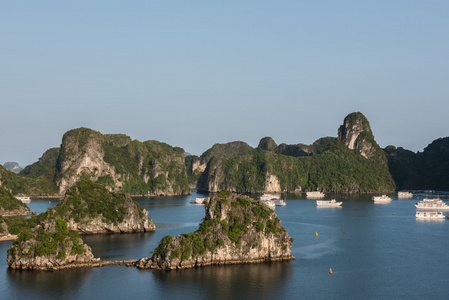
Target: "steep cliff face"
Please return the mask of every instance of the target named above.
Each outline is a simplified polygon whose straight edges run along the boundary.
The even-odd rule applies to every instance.
[[[274,212],[262,204],[245,197],[233,195],[229,192],[222,191],[212,198],[206,206],[206,215],[198,231],[176,237],[167,236],[162,239],[161,243],[155,250],[152,259],[144,258],[137,263],[137,267],[168,270],[190,268],[210,265],[252,263],[295,259],[291,254],[293,240],[282,226],[281,222]]]
[[[81,178],[89,178],[104,185],[111,191],[122,191],[136,195],[178,195],[190,193],[184,159],[184,150],[179,148],[155,141],[138,142],[123,134],[112,134],[104,135],[99,132],[86,128],[79,128],[67,132],[63,137],[61,147],[47,151],[39,161],[22,171],[21,175],[38,180],[49,187],[44,190],[63,195],[76,182]]]
[[[268,172],[266,177],[265,186],[265,191],[263,192],[272,193],[277,193],[282,191],[282,189],[280,183],[280,182],[277,176]]]
[[[58,218],[67,222],[69,229],[78,231],[83,234],[110,233],[121,233],[134,232],[155,231],[155,225],[148,216],[148,211],[142,210],[138,204],[130,198],[121,193],[112,193],[107,191],[105,187],[90,180],[85,179],[78,182],[68,190],[64,199],[53,208],[47,211],[45,219],[52,220]],[[45,224],[44,220],[41,224]]]
[[[342,141],[348,148],[357,151],[361,155],[368,159],[371,159],[380,154],[381,150],[377,143],[376,143],[368,121],[364,115],[359,112],[349,114],[344,120],[344,124],[339,127],[338,132],[338,139]],[[383,162],[386,162],[385,158]]]
[[[31,270],[56,270],[62,268],[88,265],[93,262],[100,261],[94,257],[89,246],[85,245],[76,231],[69,230],[65,221],[58,219],[46,223],[45,225],[39,225],[31,230],[27,229],[20,233],[18,239],[8,250],[7,262],[10,269]]]
[[[4,219],[0,217],[0,240],[1,240],[9,236],[10,236],[10,234],[8,230],[8,226]]]
[[[102,144],[106,143],[106,137],[95,131],[85,128],[69,131],[64,135],[60,151],[58,162],[58,169],[62,175],[58,183],[60,194],[64,194],[70,186],[76,183],[83,174],[89,175],[95,182],[101,177],[108,177],[113,181],[108,187],[118,191],[122,186],[122,174],[116,174],[115,167],[104,161],[104,151],[102,148]]]
[[[224,151],[207,151],[208,163],[203,173],[199,176],[196,187],[198,191],[207,192],[216,192],[224,189],[241,193],[284,192],[297,192],[314,190],[318,189],[329,192],[385,192],[395,190],[395,185],[388,168],[385,154],[375,141],[368,122],[361,113],[352,113],[346,117],[344,123],[339,129],[338,138],[332,137],[321,138],[309,146],[301,144],[291,145],[282,144],[277,147],[273,140],[268,137],[262,139],[257,149],[223,155]]]
[[[283,190],[278,174],[274,173],[270,163],[267,163],[267,157],[279,157],[276,154],[262,151],[254,155],[246,155],[238,157],[212,157],[209,162],[205,170],[198,179],[196,187],[198,191],[215,193],[221,190],[227,190],[240,193],[279,192]],[[297,187],[290,186],[294,189]]]

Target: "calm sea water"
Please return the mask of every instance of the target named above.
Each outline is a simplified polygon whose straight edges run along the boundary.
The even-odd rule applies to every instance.
[[[0,294],[2,299],[121,299],[134,297],[156,299],[411,299],[436,299],[446,298],[449,292],[449,220],[435,221],[420,221],[415,219],[414,200],[399,200],[393,196],[393,202],[385,204],[374,204],[367,195],[335,197],[345,202],[341,208],[318,208],[315,201],[293,196],[287,198],[287,207],[277,207],[276,211],[284,226],[295,240],[292,253],[297,259],[293,261],[276,263],[226,266],[215,266],[198,269],[167,272],[146,270],[118,266],[99,268],[88,268],[50,272],[29,272],[8,270],[6,262],[6,252],[12,242],[0,242]],[[158,229],[153,233],[87,236],[83,238],[92,248],[95,256],[108,260],[136,259],[150,256],[162,237],[169,234],[174,236],[196,230],[204,215],[204,206],[189,204],[198,194],[194,194],[185,197],[136,199],[142,207],[148,210]],[[29,206],[39,213],[56,204],[56,200],[33,200]],[[334,273],[329,275],[330,267]]]

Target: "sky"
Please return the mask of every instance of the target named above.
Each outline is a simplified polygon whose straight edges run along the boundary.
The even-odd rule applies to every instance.
[[[37,161],[47,149],[60,146],[63,134],[72,128],[87,127],[105,134],[122,133],[140,141],[156,140],[180,147],[198,156],[218,142],[244,141],[255,148],[262,137],[269,136],[278,144],[310,144],[322,137],[337,136],[338,128],[349,113],[359,111],[368,118],[377,143],[382,147],[393,145],[414,151],[421,151],[435,139],[449,136],[449,1],[416,0],[340,1],[264,0],[236,1],[231,0],[97,1],[20,1],[0,0],[0,163],[15,161],[24,166]]]

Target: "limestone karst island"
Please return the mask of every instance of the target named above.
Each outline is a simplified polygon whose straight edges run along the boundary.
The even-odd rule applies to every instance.
[[[200,156],[186,155],[184,149],[156,141],[139,142],[123,134],[105,134],[86,128],[73,129],[64,134],[60,147],[48,149],[38,161],[21,170],[13,161],[7,164],[14,172],[0,166],[0,239],[16,239],[8,251],[8,265],[11,269],[30,270],[54,270],[78,267],[109,265],[115,263],[94,257],[90,247],[82,240],[85,234],[128,234],[158,230],[151,219],[152,211],[143,210],[132,196],[166,196],[187,195],[193,190],[209,194],[205,206],[204,218],[196,231],[176,236],[165,236],[153,252],[152,256],[119,263],[144,269],[174,270],[214,265],[284,261],[294,259],[291,253],[293,241],[274,211],[263,202],[256,200],[261,193],[302,193],[314,191],[325,193],[372,193],[383,194],[409,188],[449,190],[448,160],[449,137],[435,140],[421,153],[415,153],[393,145],[382,149],[376,142],[368,121],[362,113],[356,112],[348,115],[336,130],[336,136],[319,138],[312,145],[276,143],[271,137],[263,137],[256,149],[242,141],[214,145]],[[38,215],[22,218],[33,214],[23,199],[58,198],[59,204]]]

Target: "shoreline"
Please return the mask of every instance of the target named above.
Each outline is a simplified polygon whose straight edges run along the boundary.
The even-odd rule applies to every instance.
[[[18,235],[16,235],[8,234],[8,235],[1,237],[0,238],[0,243],[1,241],[5,241],[16,240],[18,237]]]

